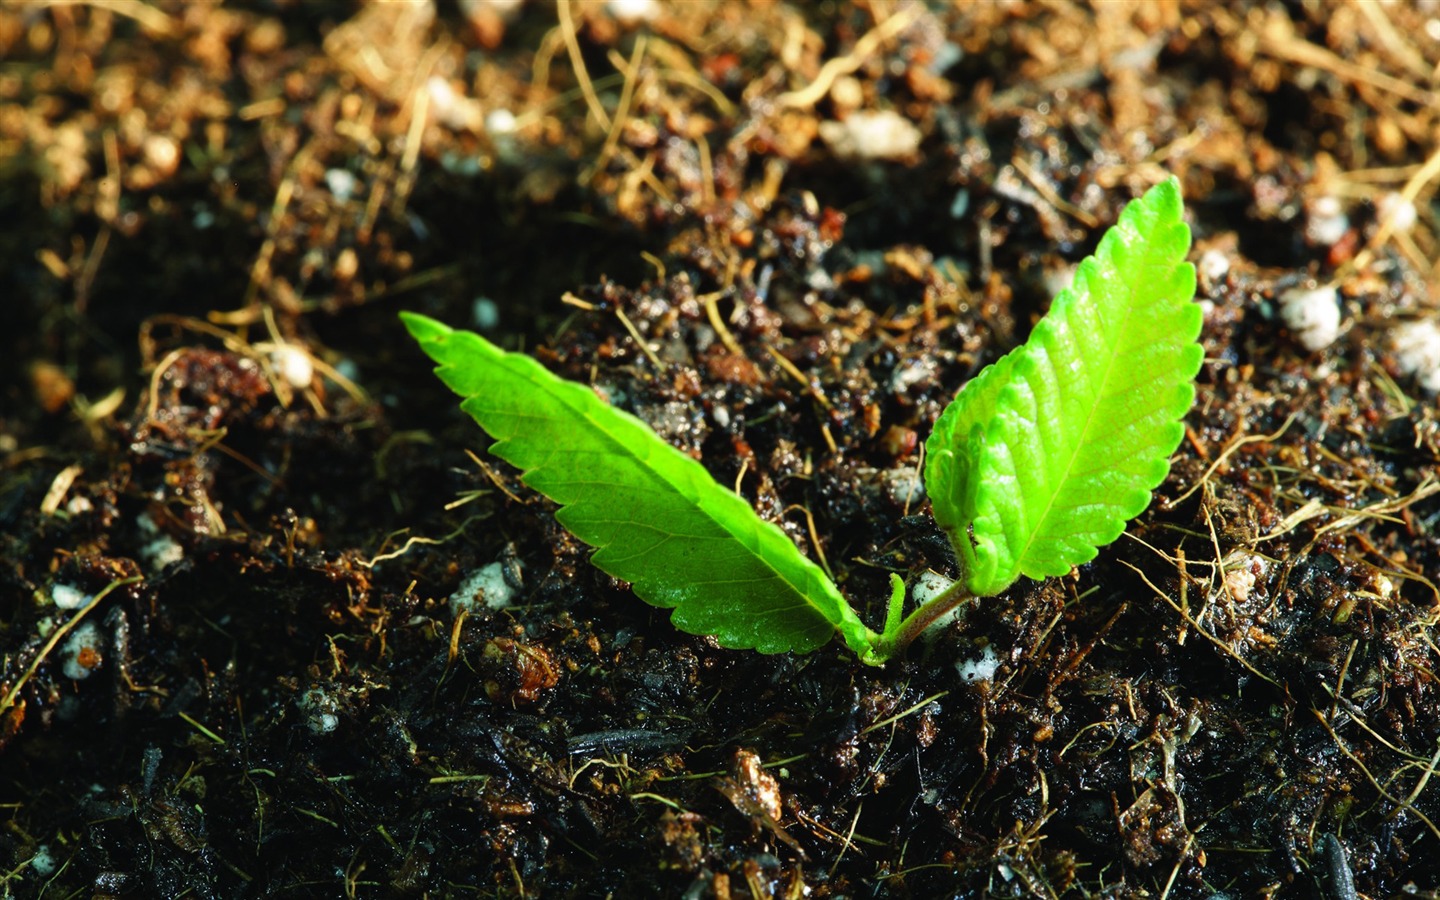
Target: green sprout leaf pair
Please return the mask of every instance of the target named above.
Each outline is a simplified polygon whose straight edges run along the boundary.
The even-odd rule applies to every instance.
[[[1193,380],[1202,361],[1193,267],[1183,261],[1190,243],[1177,181],[1170,179],[1129,206],[1026,342],[966,384],[938,421],[927,444],[925,480],[936,520],[948,532],[964,571],[954,588],[902,618],[903,583],[895,576],[883,631],[868,629],[829,579],[777,526],[761,519],[741,497],[716,483],[699,463],[668,445],[636,417],[609,406],[587,387],[560,379],[526,356],[505,352],[474,333],[456,330],[421,315],[402,313],[405,324],[469,414],[495,439],[490,452],[518,467],[526,484],[560,505],[557,520],[597,551],[591,560],[601,570],[632,583],[636,596],[672,612],[672,623],[685,632],[713,635],[722,646],[770,652],[811,652],[838,634],[863,661],[877,665],[902,650],[933,620],[969,597],[995,595],[1024,575],[1035,579],[1064,574],[1118,537],[1168,473],[1168,458],[1183,436],[1182,418],[1194,400]]]

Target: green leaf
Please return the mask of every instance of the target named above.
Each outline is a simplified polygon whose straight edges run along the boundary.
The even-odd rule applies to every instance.
[[[684,632],[713,635],[723,647],[755,649],[763,653],[814,651],[839,631],[849,646],[862,658],[871,651],[874,635],[863,625],[822,570],[807,559],[778,527],[761,519],[741,497],[716,483],[700,464],[660,439],[644,422],[603,402],[589,387],[560,379],[527,356],[506,352],[473,333],[455,330],[422,315],[401,313],[405,326],[437,365],[438,377],[465,399],[461,405],[495,440],[490,452],[521,469],[523,482],[560,505],[556,518],[577,537],[598,549],[591,561],[603,571],[632,583],[635,594],[655,606],[674,609],[671,622]]]
[[[1184,261],[1191,242],[1177,181],[1172,177],[1129,205],[1090,258],[1079,265],[1072,287],[1062,292],[1026,342],[966,384],[938,421],[927,443],[926,483],[935,516],[957,549],[969,589],[979,597],[1000,593],[1022,574],[1035,579],[1064,574],[1123,533],[1126,522],[1145,509],[1169,470],[1168,459],[1184,436],[1182,419],[1194,401],[1193,380],[1204,358],[1198,339],[1203,313],[1194,302],[1195,268]]]

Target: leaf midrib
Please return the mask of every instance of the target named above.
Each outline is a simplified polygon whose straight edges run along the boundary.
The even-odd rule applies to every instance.
[[[1015,556],[1016,569],[1023,569],[1025,559],[1040,537],[1061,493],[1060,487],[1068,483],[1082,450],[1089,444],[1089,439],[1096,420],[1096,415],[1103,400],[1122,347],[1127,345],[1123,338],[1128,336],[1131,320],[1126,316],[1114,333],[1114,338],[1107,350],[1103,377],[1086,414],[1086,420],[1080,439],[1074,442],[1069,459],[1065,464],[1063,477],[1054,482],[1042,514],[1025,542],[1023,550]],[[1127,296],[1122,312],[1127,311],[1133,306],[1138,281],[1124,279]],[[1064,381],[1059,377],[1057,369],[1047,353],[1047,363],[1055,377],[1055,384],[1063,385]],[[1145,269],[1151,266],[1150,254],[1146,254]],[[1107,278],[1101,282],[1107,285],[1112,282]],[[1038,434],[1039,426],[1038,420],[1035,424]],[[1097,277],[1106,274],[1097,272]],[[1090,299],[1094,301],[1094,290]],[[1081,350],[1081,358],[1086,358]]]
[[[751,549],[738,533],[728,526],[667,475],[667,473],[649,463],[622,440],[582,408],[578,408],[571,400],[575,395],[565,396],[568,392],[545,380],[536,380],[527,372],[516,370],[520,367],[507,366],[510,370],[532,386],[540,388],[545,395],[552,398],[589,425],[611,445],[610,453],[623,456],[639,465],[647,474],[663,483],[673,492],[683,498],[686,504],[743,547],[751,557],[761,562],[767,572],[784,584],[803,602],[803,607],[815,612],[827,623],[835,625],[824,609],[814,602],[809,593],[802,585],[797,585],[775,566],[767,554]],[[594,391],[590,386],[582,386],[578,383],[561,380],[560,385],[574,385],[581,390]],[[801,571],[807,573],[805,567],[813,564],[801,554]],[[682,455],[681,459],[699,465],[699,463]],[[727,490],[717,482],[712,482],[719,490]],[[667,443],[666,446],[678,453],[678,449]],[[837,613],[843,618],[843,609],[837,609]],[[564,506],[573,506],[577,504],[571,503]],[[597,402],[603,402],[596,396]]]

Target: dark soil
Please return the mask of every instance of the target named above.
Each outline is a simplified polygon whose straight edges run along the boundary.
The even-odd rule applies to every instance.
[[[521,897],[1436,896],[1440,886],[1440,589],[1440,426],[1435,319],[1440,24],[1429,4],[995,3],[965,5],[579,2],[124,4],[0,4],[0,806],[0,884],[6,897]],[[805,658],[729,651],[685,633],[603,573],[463,415],[395,319],[413,308],[527,352],[644,418],[825,564],[868,623],[879,626],[890,572],[955,574],[953,556],[915,484],[922,441],[958,386],[1019,342],[1125,202],[1170,173],[1180,177],[1195,233],[1207,361],[1170,478],[1124,537],[1068,577],[1016,584],[883,669],[862,666],[837,642]],[[477,571],[489,577],[483,604],[450,600]]]

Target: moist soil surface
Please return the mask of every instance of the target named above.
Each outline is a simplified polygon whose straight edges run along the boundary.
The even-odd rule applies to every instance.
[[[1434,897],[1440,885],[1440,650],[1436,647],[1440,447],[1435,208],[1440,21],[1432,4],[733,2],[94,3],[0,3],[0,890],[8,897]],[[1184,439],[1151,506],[1089,565],[982,600],[883,668],[862,665],[836,641],[808,656],[733,651],[683,631],[601,571],[467,418],[396,320],[405,308],[484,333],[643,418],[822,562],[867,623],[879,627],[892,572],[912,583],[958,574],[918,479],[925,437],[956,389],[1026,336],[1123,205],[1171,173],[1180,179],[1194,233],[1205,357]]]

